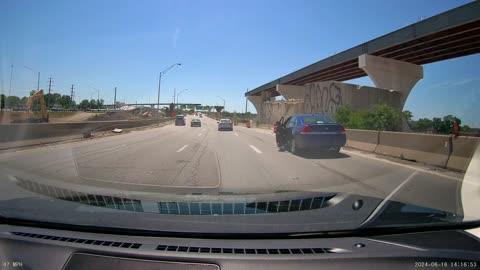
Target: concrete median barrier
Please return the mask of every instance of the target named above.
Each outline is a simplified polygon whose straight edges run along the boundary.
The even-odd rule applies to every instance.
[[[476,149],[480,144],[480,138],[476,137],[453,137],[452,140],[452,151],[448,160],[447,168],[462,171],[466,171]]]
[[[88,133],[101,131],[112,130],[116,128],[124,129],[151,125],[168,121],[173,118],[161,118],[163,119],[134,120],[130,121],[126,120],[122,121],[95,121],[83,122],[61,123],[29,123],[0,125],[0,142],[10,142],[15,141],[39,139],[55,137],[60,137],[76,135],[81,136],[85,133]]]
[[[451,144],[451,140],[450,136],[446,135],[420,134],[395,132],[385,132],[381,131],[379,135],[379,140],[378,145],[374,152],[376,153],[414,161],[442,167],[446,167],[449,156]]]
[[[363,130],[350,129],[346,129],[346,135],[347,139],[346,146],[350,147],[365,151],[373,152],[378,145],[379,131]]]

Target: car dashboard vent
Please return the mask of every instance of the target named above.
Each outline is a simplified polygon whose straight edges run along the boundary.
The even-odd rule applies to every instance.
[[[96,240],[76,238],[63,237],[47,235],[38,234],[21,232],[12,232],[13,235],[19,236],[40,239],[67,242],[80,244],[93,245],[112,247],[124,248],[133,249],[137,249],[141,247],[141,244],[137,243],[120,242],[108,241]]]
[[[19,186],[29,191],[63,200],[80,203],[92,206],[110,208],[120,210],[138,212],[146,212],[159,214],[180,215],[227,215],[262,214],[288,212],[293,212],[325,208],[333,205],[333,199],[336,195],[335,193],[325,194],[321,196],[304,196],[300,198],[280,200],[258,201],[230,202],[194,200],[162,201],[152,201],[157,206],[155,210],[145,211],[143,205],[147,203],[151,204],[151,201],[140,200],[106,195],[89,194],[68,189],[59,188],[54,186],[17,178]]]
[[[179,246],[163,245],[158,245],[155,249],[159,251],[176,252],[200,253],[221,254],[233,254],[256,255],[299,255],[320,254],[335,253],[348,252],[342,249],[326,248],[294,248],[272,249],[267,248],[263,249],[259,248],[254,249],[250,248],[225,248],[197,247]]]

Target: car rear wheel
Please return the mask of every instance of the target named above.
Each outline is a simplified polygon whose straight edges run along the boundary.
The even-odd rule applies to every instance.
[[[339,153],[341,148],[339,147],[333,147],[332,149],[331,147],[331,152],[335,153]]]

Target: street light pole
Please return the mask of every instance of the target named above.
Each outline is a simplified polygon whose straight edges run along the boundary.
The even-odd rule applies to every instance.
[[[40,77],[40,72],[38,72],[37,75],[38,76],[37,79],[37,91],[41,90],[39,89]],[[35,71],[27,66],[25,66],[23,67],[35,73]]]
[[[223,97],[217,96],[219,98],[222,100],[223,100],[223,112],[225,112],[225,99],[221,98]],[[223,114],[224,116],[224,113]]]
[[[157,118],[161,117],[160,116],[160,101],[159,103],[161,88],[161,82],[162,76],[166,74],[170,69],[177,65],[181,66],[181,63],[176,63],[170,66],[170,67],[159,73],[159,83],[158,87],[157,104],[157,111],[158,109]]]
[[[187,89],[185,89],[183,90],[176,95],[176,101],[177,105],[179,103],[178,99],[179,101],[178,97],[184,92],[189,90]]]

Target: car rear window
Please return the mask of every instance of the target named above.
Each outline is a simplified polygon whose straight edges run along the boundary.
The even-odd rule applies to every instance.
[[[222,119],[224,120],[220,120],[220,123],[230,123],[231,121],[227,119]]]
[[[335,123],[330,117],[323,115],[314,115],[310,116],[302,116],[302,117],[304,124],[308,125],[323,124],[330,124]]]

